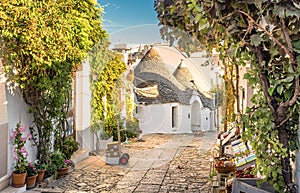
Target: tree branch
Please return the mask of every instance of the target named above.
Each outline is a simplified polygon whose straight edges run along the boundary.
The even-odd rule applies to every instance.
[[[284,103],[280,104],[279,108],[280,107],[283,106],[283,107],[287,106],[291,106],[296,102],[300,91],[299,80],[299,76],[295,79],[294,84],[295,82],[295,87],[294,94],[291,100],[287,101]],[[293,49],[290,37],[284,21],[285,20],[281,19],[282,27],[283,32],[289,49],[292,53]],[[290,57],[292,66],[295,72],[297,71],[297,63],[294,54],[290,53],[293,55]]]
[[[284,51],[291,59],[294,58],[294,55],[281,43],[269,32],[262,26],[257,23],[250,15],[243,11],[238,10],[238,12],[243,14],[249,18],[250,22],[251,22],[260,29],[272,39],[280,48],[284,50]]]
[[[239,13],[241,13],[249,18],[249,23],[253,24],[259,28],[259,29],[263,30],[265,34],[266,34],[290,57],[291,63],[293,66],[293,70],[297,69],[296,66],[297,63],[296,63],[294,54],[291,52],[293,49],[291,42],[291,40],[288,34],[287,27],[286,29],[285,23],[283,19],[281,19],[282,27],[286,40],[287,44],[288,44],[288,48],[281,43],[269,32],[262,26],[257,23],[251,16],[243,11],[238,10]],[[300,85],[299,87],[300,80],[299,82],[299,77],[297,77],[294,82],[295,82],[295,87],[294,94],[292,98],[292,99],[280,104],[279,107],[279,108],[283,108],[288,106],[292,106],[297,100],[300,90]],[[269,101],[269,99],[274,98],[269,95],[268,91],[263,88],[266,86],[262,81],[263,91],[267,99],[269,106],[271,103],[269,102],[274,102],[275,99]],[[261,72],[260,77],[263,82],[264,80],[267,81],[266,77],[262,77],[263,75]],[[276,109],[271,108],[272,111]]]
[[[275,115],[277,109],[276,102],[275,98],[269,94],[268,89],[269,87],[270,89],[270,85],[262,65],[264,60],[263,58],[264,56],[263,52],[261,47],[257,47],[256,50],[256,51],[260,66],[260,71],[259,78],[261,82],[263,92],[265,97],[266,97],[268,105],[270,108],[273,114]]]
[[[281,18],[282,28],[287,44],[290,51],[292,52],[293,49],[290,37],[288,33],[288,31],[286,27],[285,22],[283,18]],[[295,59],[294,54],[292,58],[291,56],[291,60],[294,61]]]
[[[276,128],[280,128],[282,126],[288,121],[291,116],[290,114],[289,116],[287,116],[284,120],[280,122],[280,124],[275,126]]]

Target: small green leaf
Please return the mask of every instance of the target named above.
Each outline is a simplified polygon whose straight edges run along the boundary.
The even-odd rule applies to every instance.
[[[234,44],[235,45],[231,45],[228,51],[228,55],[231,57],[234,57],[237,49],[236,45]]]
[[[287,82],[285,83],[292,82],[294,80],[294,76],[291,74],[288,74],[288,76],[280,81],[283,82]]]
[[[274,87],[270,87],[269,89],[268,87],[268,93],[272,96],[274,92],[275,88],[274,90]]]
[[[251,36],[251,44],[255,46],[258,46],[262,41],[263,39],[259,36],[261,35],[255,34]]]
[[[274,190],[277,191],[279,190],[279,185],[276,183],[274,183],[273,186]]]
[[[252,76],[248,73],[245,73],[244,75],[244,79],[250,79],[251,77]]]
[[[277,92],[281,95],[283,91],[283,86],[281,85],[280,84],[277,88]]]
[[[277,174],[278,176],[277,171],[272,171],[272,176],[274,179],[277,178]]]
[[[195,23],[199,23],[200,19],[202,18],[202,14],[197,14],[195,17]]]
[[[289,65],[288,70],[289,73],[294,73],[295,72],[292,66],[293,65]]]
[[[292,44],[294,48],[295,52],[300,53],[300,40],[292,42]]]

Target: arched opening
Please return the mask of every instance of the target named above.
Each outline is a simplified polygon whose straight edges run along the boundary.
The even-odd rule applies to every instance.
[[[201,128],[201,118],[200,107],[200,103],[198,101],[194,101],[192,105],[191,112],[191,130],[194,131],[199,131]]]

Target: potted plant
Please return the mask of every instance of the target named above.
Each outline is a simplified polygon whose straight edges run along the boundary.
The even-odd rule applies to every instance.
[[[71,160],[65,160],[65,162],[67,166],[68,168],[69,166],[69,172],[73,171],[75,167],[75,163]]]
[[[56,178],[57,174],[57,166],[55,164],[51,163],[48,165],[46,172],[45,173],[44,179],[45,177],[45,179],[52,178]]]
[[[63,155],[63,153],[59,151],[54,151],[56,152],[52,152],[50,156],[51,164],[54,164],[56,166],[57,170],[58,176],[62,176],[68,173],[69,168],[70,168],[65,161],[66,160]]]
[[[43,164],[38,161],[36,161],[34,165],[35,166],[38,173],[37,179],[37,183],[41,183],[43,181],[45,174],[45,173],[47,169],[47,164]]]
[[[28,162],[28,164],[26,168],[27,173],[26,182],[27,186],[26,189],[30,189],[34,188],[36,184],[36,180],[38,175],[38,173],[35,166],[32,163]]]
[[[27,128],[28,127],[22,126],[21,127],[19,122],[16,126],[11,137],[12,142],[13,140],[14,149],[14,153],[15,167],[12,176],[12,186],[17,187],[22,187],[25,185],[26,175],[26,169],[28,161],[27,160],[28,153],[25,147],[26,141],[31,139],[32,137],[30,133]]]
[[[79,143],[75,141],[73,137],[72,136],[68,136],[70,137],[67,137],[64,141],[60,150],[64,156],[66,160],[70,160],[72,155],[77,151],[79,147]]]

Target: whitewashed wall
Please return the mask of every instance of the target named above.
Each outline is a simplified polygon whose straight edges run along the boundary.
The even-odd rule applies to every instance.
[[[20,92],[17,90],[12,91],[14,92],[9,92],[6,90],[7,107],[8,127],[8,171],[8,176],[9,174],[10,176],[14,169],[15,162],[13,158],[14,155],[13,150],[13,143],[11,139],[10,138],[15,127],[19,121],[20,125],[28,127],[33,125],[32,124],[33,119],[31,115],[31,114],[28,113],[28,106],[25,102],[21,96]],[[36,158],[36,148],[31,145],[33,145],[32,141],[27,141],[26,145],[25,146],[28,153],[28,161],[31,162],[35,160]]]
[[[10,163],[8,165],[8,123],[7,106],[6,91],[5,82],[6,80],[4,74],[4,69],[1,60],[0,61],[0,111],[1,109],[0,116],[0,151],[2,152],[0,155],[0,191],[9,185],[9,178],[8,167]]]
[[[179,128],[178,133],[190,133],[192,132],[191,127],[191,106],[189,105],[180,105],[181,113],[179,117],[180,122],[179,123]]]
[[[195,92],[190,101],[190,104],[192,104],[196,101],[198,102],[200,106],[199,111],[200,109],[200,130],[202,131],[213,130],[215,129],[214,120],[214,115],[213,117],[214,112],[208,108],[207,107],[203,107],[203,104],[198,94],[197,95]]]
[[[81,69],[76,72],[76,82],[75,105],[75,115],[76,139],[80,144],[81,148],[85,148],[89,150],[89,151],[93,151],[94,149],[94,135],[90,128],[91,107],[90,106],[91,95],[90,84],[90,69],[89,62],[87,59],[86,61],[82,63]]]
[[[201,113],[201,131],[207,131],[211,129],[211,117],[210,117],[211,115],[210,114],[211,110],[207,108],[203,108],[202,106]]]
[[[191,129],[190,118],[189,120],[188,115],[190,112],[190,106],[185,106],[181,105],[178,103],[168,103],[166,104],[161,104],[143,105],[139,106],[138,111],[138,117],[140,124],[140,129],[142,130],[143,134],[154,133],[191,133]],[[177,107],[177,127],[172,128],[172,107]]]

